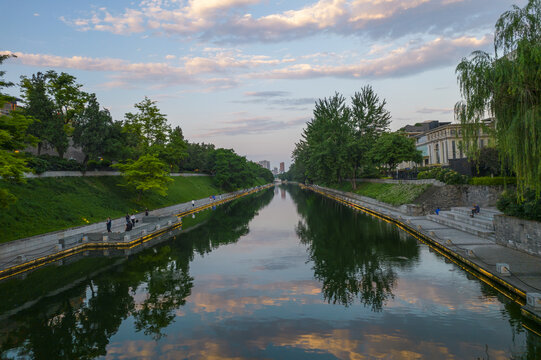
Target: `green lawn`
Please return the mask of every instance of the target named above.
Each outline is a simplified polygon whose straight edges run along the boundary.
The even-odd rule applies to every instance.
[[[432,185],[426,184],[421,185],[413,184],[393,184],[377,183],[363,182],[357,183],[357,190],[353,192],[350,182],[331,187],[339,190],[351,192],[364,196],[376,199],[383,202],[396,206],[411,203],[420,195]]]
[[[113,218],[124,216],[127,212],[144,212],[144,208],[155,209],[206,197],[221,192],[213,184],[211,177],[172,177],[167,196],[163,197],[157,194],[152,194],[145,196],[141,203],[136,203],[137,195],[131,192],[125,187],[117,185],[123,179],[116,176],[106,176],[102,177],[75,177],[28,179],[25,184],[4,184],[0,185],[9,189],[19,200],[7,209],[3,209],[0,218],[0,242],[4,242],[30,236],[95,222],[104,222],[109,215]]]

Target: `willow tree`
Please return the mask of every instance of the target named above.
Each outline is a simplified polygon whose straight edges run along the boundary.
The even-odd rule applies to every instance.
[[[538,198],[541,191],[541,32],[541,0],[530,0],[524,8],[515,7],[501,15],[495,26],[494,45],[494,56],[482,51],[474,51],[469,58],[464,58],[456,68],[460,89],[463,99],[455,105],[455,114],[462,124],[465,141],[471,145],[470,151],[478,151],[476,138],[483,125],[482,119],[488,115],[494,119],[493,132],[503,160],[509,163],[517,178],[519,194],[524,194],[526,189],[534,189]]]

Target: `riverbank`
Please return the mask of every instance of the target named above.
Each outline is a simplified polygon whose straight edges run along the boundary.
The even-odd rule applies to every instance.
[[[236,191],[232,193],[220,194],[213,198],[201,198],[194,203],[188,202],[151,211],[148,217],[140,213],[136,217],[138,223],[132,231],[124,231],[125,222],[124,218],[113,219],[113,232],[106,232],[104,222],[41,235],[0,244],[0,280],[16,275],[59,260],[91,250],[110,249],[129,251],[133,248],[157,239],[162,235],[171,236],[173,231],[182,228],[182,218],[200,211],[218,206],[222,204],[274,186],[273,184]]]
[[[136,196],[126,187],[121,185],[122,179],[117,176],[106,176],[102,177],[68,177],[29,179],[23,184],[1,184],[18,198],[17,202],[4,210],[0,220],[0,243],[78,226],[100,222],[104,222],[107,217],[115,218],[123,216],[127,213],[136,213],[144,211],[146,207],[151,210],[165,207],[215,195],[221,192],[214,184],[212,177],[204,176],[183,177],[179,176],[173,177],[165,197],[157,194],[147,194],[141,202],[136,202]]]
[[[541,325],[541,312],[535,295],[541,292],[541,259],[531,255],[496,244],[493,240],[470,234],[433,221],[425,216],[412,216],[390,206],[384,206],[364,201],[360,196],[333,189],[316,186],[301,186],[358,210],[395,224],[462,268],[496,289],[509,298],[522,305],[522,314],[526,317]]]

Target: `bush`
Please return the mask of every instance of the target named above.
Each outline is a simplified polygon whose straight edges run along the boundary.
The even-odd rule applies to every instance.
[[[516,184],[516,178],[514,177],[475,177],[470,179],[470,184],[475,185],[511,185]]]
[[[42,173],[46,171],[83,171],[83,165],[74,160],[61,159],[61,158],[55,156],[47,155],[34,156],[30,155],[28,158],[28,167],[32,169],[37,173]]]
[[[418,179],[435,179],[445,183],[446,184],[455,185],[468,183],[468,176],[462,175],[455,171],[450,169],[437,167],[432,169],[424,171],[419,172],[417,176]]]
[[[541,221],[541,198],[535,199],[535,191],[531,190],[527,190],[522,201],[520,200],[517,195],[516,191],[504,191],[498,200],[497,204],[497,208],[505,214],[510,216],[514,216],[519,218],[537,221]]]

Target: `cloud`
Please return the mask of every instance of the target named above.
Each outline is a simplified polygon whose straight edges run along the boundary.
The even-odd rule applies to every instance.
[[[296,64],[264,73],[259,72],[249,75],[254,78],[281,79],[302,79],[324,77],[355,78],[383,78],[404,76],[419,73],[431,69],[456,64],[460,58],[476,49],[486,47],[492,40],[491,36],[487,35],[481,38],[471,37],[463,37],[451,39],[447,38],[438,38],[419,45],[408,45],[396,48],[381,57],[372,59],[361,59],[357,64],[335,65],[314,65],[307,63]]]
[[[201,137],[220,136],[230,136],[252,134],[258,134],[267,133],[290,128],[298,127],[305,124],[309,119],[303,117],[284,121],[277,121],[267,117],[254,117],[252,118],[246,118],[229,121],[224,122],[230,125],[220,128],[216,128],[208,130],[204,133],[194,136],[197,138]]]
[[[282,97],[287,96],[291,93],[287,91],[260,91],[258,92],[246,92],[245,94],[246,96],[259,97],[267,98],[270,97]]]
[[[289,57],[277,58],[255,54],[246,54],[236,49],[208,49],[196,56],[185,56],[172,62],[172,55],[168,55],[163,62],[141,62],[133,63],[119,58],[94,58],[82,56],[63,57],[55,55],[0,51],[0,54],[15,54],[18,61],[26,65],[44,67],[73,69],[104,72],[110,80],[102,85],[111,88],[119,87],[127,88],[142,84],[158,88],[181,85],[194,85],[203,87],[201,91],[207,92],[232,88],[252,79],[283,79],[287,80],[329,77],[352,79],[392,78],[410,75],[445,66],[454,65],[464,56],[477,49],[487,48],[492,41],[491,34],[479,38],[466,36],[455,38],[438,37],[424,42],[416,41],[396,46],[380,56],[367,58],[357,54],[348,53],[343,58],[349,61],[325,64],[304,62],[290,62]],[[314,98],[289,98],[289,91],[255,91],[244,93],[248,99],[235,101],[239,103],[265,103],[275,106],[297,106],[313,104]]]
[[[388,0],[382,1],[360,0],[319,0],[300,8],[254,16],[248,9],[253,7],[259,15],[262,11],[256,6],[263,1],[257,0],[204,0],[178,1],[144,0],[136,7],[125,9],[123,13],[113,14],[105,8],[94,11],[90,17],[71,20],[60,18],[66,23],[82,31],[104,31],[122,35],[145,32],[157,35],[169,35],[180,36],[185,39],[201,38],[213,41],[240,42],[278,42],[328,33],[349,36],[366,37],[376,40],[384,38],[400,38],[410,34],[435,34],[455,37],[465,35],[473,29],[483,29],[492,28],[495,20],[501,12],[507,9],[510,4],[508,0]]]
[[[453,113],[453,108],[426,108],[426,107],[416,111],[416,113],[425,114],[440,113],[444,113],[448,114],[449,113]]]

